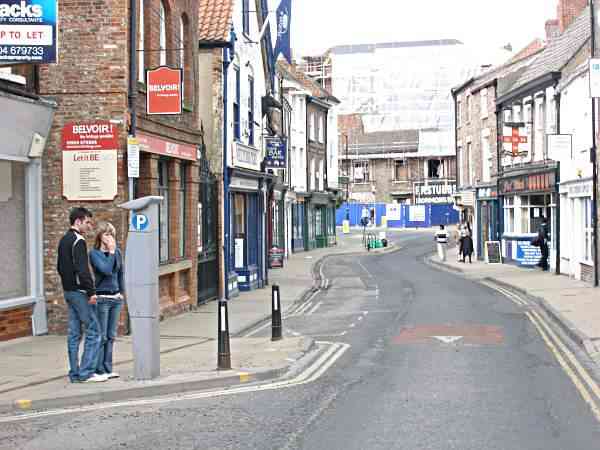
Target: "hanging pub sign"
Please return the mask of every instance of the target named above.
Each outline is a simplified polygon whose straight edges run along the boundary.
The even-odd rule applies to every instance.
[[[504,154],[507,156],[515,158],[516,157],[527,158],[529,155],[531,146],[528,137],[528,130],[524,123],[507,123],[503,128],[503,133],[502,138]]]
[[[147,112],[148,115],[174,115],[181,114],[182,110],[182,90],[183,74],[181,69],[171,68],[166,66],[162,66],[155,69],[146,71],[146,86],[147,92],[146,96]]]
[[[286,168],[286,140],[278,137],[266,137],[265,140],[266,155],[265,160],[265,166],[272,168]]]
[[[117,169],[119,141],[119,130],[117,125],[104,120],[87,122],[69,122],[62,128],[62,170],[63,196],[70,201],[100,201],[113,200],[117,195]]]
[[[57,18],[57,0],[0,0],[0,63],[57,63],[57,34],[56,30]]]

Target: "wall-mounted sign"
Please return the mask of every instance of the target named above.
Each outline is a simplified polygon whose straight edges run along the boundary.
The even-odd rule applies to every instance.
[[[152,115],[172,115],[181,114],[182,110],[182,86],[183,74],[182,69],[171,68],[166,66],[162,66],[155,69],[146,71],[146,80],[147,96],[146,100],[147,106],[147,114]]]
[[[386,204],[386,217],[388,222],[391,221],[397,221],[401,220],[401,205],[397,203],[392,203],[394,204]]]
[[[96,201],[113,200],[117,195],[117,149],[112,150],[66,150],[62,152],[63,160],[62,168],[63,186],[63,196],[70,201]]]
[[[233,166],[253,170],[260,171],[261,165],[260,151],[253,147],[248,146],[238,142],[232,143],[232,160]]]
[[[140,147],[138,139],[130,136],[127,141],[127,156],[128,178],[139,178],[139,155]]]
[[[436,204],[449,203],[453,203],[453,196],[456,192],[456,185],[454,182],[440,181],[430,181],[428,182],[418,182],[414,183],[415,200],[415,204],[419,204],[436,203]]]
[[[425,222],[426,216],[425,205],[413,205],[409,206],[409,222]]]
[[[552,160],[558,161],[562,159],[572,159],[572,134],[548,134],[547,138],[548,158]]]
[[[488,187],[486,188],[478,188],[477,191],[477,198],[480,199],[493,199],[497,198],[497,188],[495,187]]]
[[[254,191],[258,191],[258,179],[243,178],[237,177],[231,177],[229,188],[235,190]]]
[[[62,137],[61,142],[63,150],[114,150],[119,148],[119,129],[117,125],[105,120],[97,120],[99,121],[79,122],[69,122],[65,124],[62,130]]]
[[[543,173],[531,174],[499,180],[500,193],[504,195],[508,194],[526,192],[541,192],[556,191],[556,173],[553,171]]]
[[[135,135],[139,143],[141,151],[151,153],[183,159],[196,161],[198,156],[197,147],[193,145],[178,143],[150,135],[139,132]]]
[[[57,34],[56,30],[57,18],[57,0],[0,0],[0,63],[57,63]]]
[[[265,158],[265,166],[273,168],[286,168],[286,140],[278,137],[266,137],[265,140],[266,155]]]
[[[503,133],[502,138],[504,154],[512,158],[519,157],[527,159],[529,158],[531,146],[529,138],[528,127],[521,123],[517,124],[506,124],[503,128]]]

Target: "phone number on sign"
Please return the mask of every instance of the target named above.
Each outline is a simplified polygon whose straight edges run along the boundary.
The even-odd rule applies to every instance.
[[[4,59],[9,56],[42,57],[44,53],[44,46],[0,46],[0,59]]]

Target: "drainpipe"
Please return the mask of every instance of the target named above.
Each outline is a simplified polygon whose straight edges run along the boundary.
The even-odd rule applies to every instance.
[[[228,46],[224,47],[222,52],[223,64],[223,153],[223,191],[224,213],[224,255],[223,259],[224,263],[224,298],[229,301],[229,283],[230,249],[230,209],[229,184],[228,151],[227,153],[228,143],[228,69],[231,62],[230,56],[234,53],[234,49],[235,35],[232,30],[230,37],[230,42]]]
[[[597,202],[598,181],[597,164],[597,158],[596,154],[597,150],[596,137],[596,99],[592,97],[592,138],[591,161],[593,165],[593,181],[592,204],[592,218],[593,248],[594,270],[594,286],[598,288],[599,282],[598,259],[598,224],[597,217],[598,213]],[[590,0],[591,39],[591,58],[595,58],[595,9],[594,0]]]
[[[555,255],[556,253],[555,272],[558,276],[561,272],[561,265],[560,261],[561,257],[560,250],[560,215],[561,211],[560,190],[559,188],[560,184],[560,160],[557,164],[556,173],[556,188],[557,192],[556,213],[556,224],[555,228],[556,244]],[[561,134],[561,124],[560,120],[561,108],[561,93],[555,94],[556,116],[557,117],[556,122],[557,134]]]
[[[130,120],[130,125],[129,134],[134,137],[136,136],[137,126],[136,108],[137,90],[137,77],[138,73],[137,60],[137,37],[138,31],[137,26],[138,4],[138,0],[130,0],[130,41],[129,48],[130,52],[129,71],[128,105]],[[129,200],[133,200],[134,189],[133,178],[129,177],[128,180],[128,190]]]
[[[498,203],[497,201],[496,216],[496,238],[500,243],[502,249],[502,234],[500,230],[503,225],[502,221],[503,213],[503,197],[500,191],[500,179],[503,174],[503,170],[501,164],[502,161],[501,156],[502,148],[500,135],[501,136],[503,132],[503,116],[504,110],[501,105],[497,105],[496,112],[496,141],[497,173],[496,179],[497,195]],[[495,85],[495,91],[497,94],[497,82]]]

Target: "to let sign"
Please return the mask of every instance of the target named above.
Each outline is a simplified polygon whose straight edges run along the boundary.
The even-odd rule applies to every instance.
[[[181,114],[182,110],[182,70],[163,66],[146,72],[147,96],[147,114],[152,115],[174,115]]]
[[[0,0],[0,63],[57,63],[57,0]]]
[[[119,148],[118,126],[107,121],[100,120],[91,122],[69,122],[63,127],[62,134],[62,150],[111,150]]]

